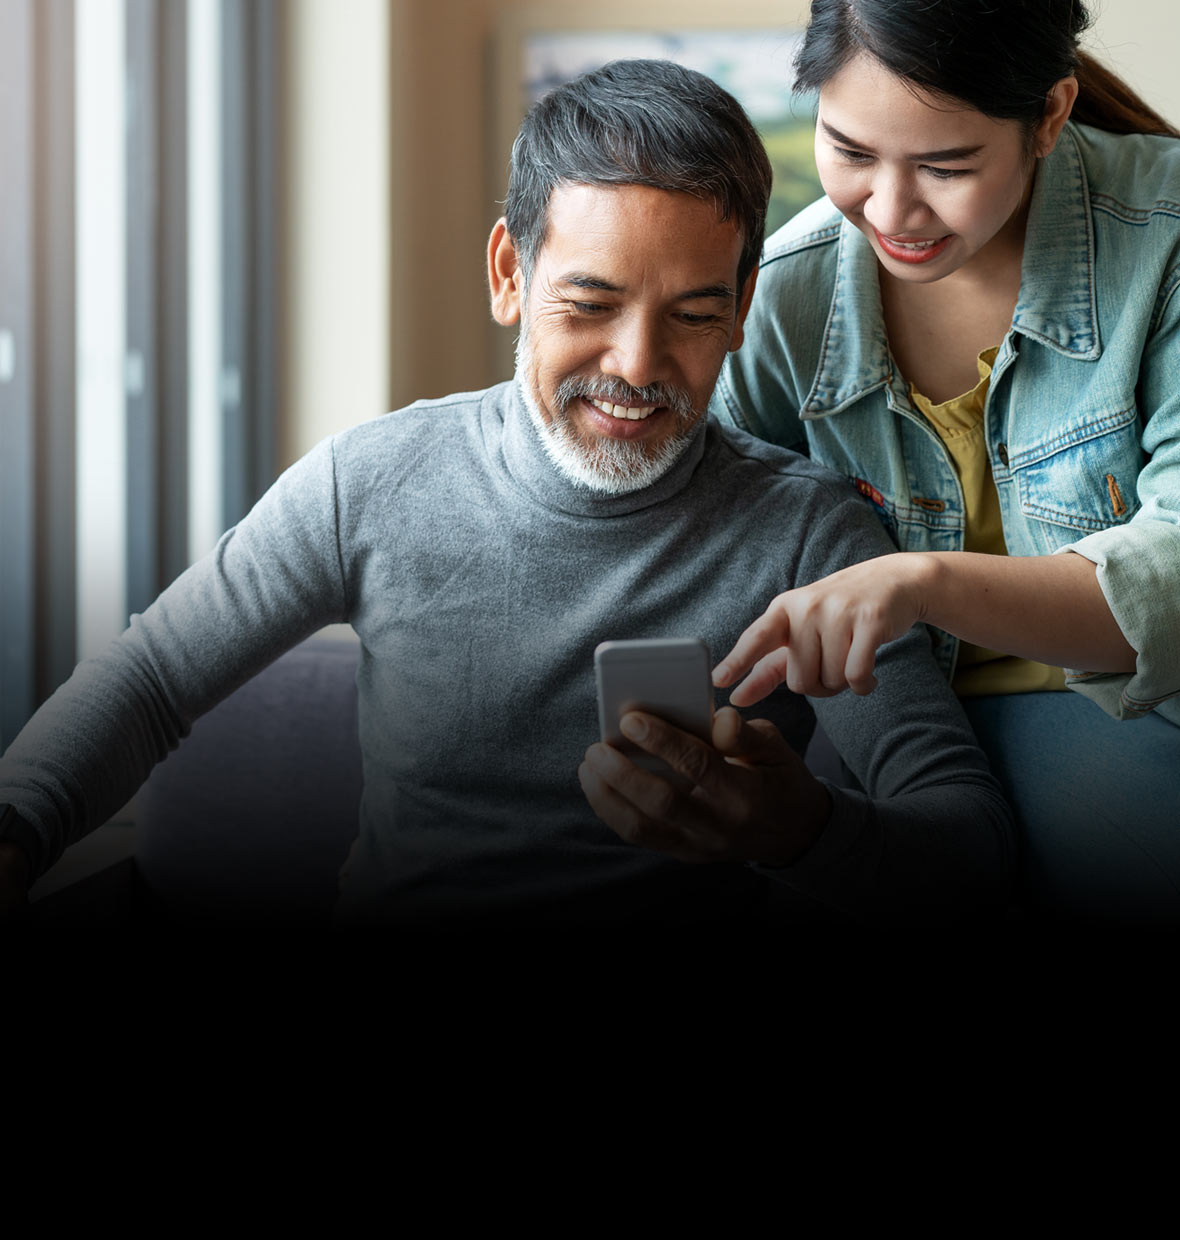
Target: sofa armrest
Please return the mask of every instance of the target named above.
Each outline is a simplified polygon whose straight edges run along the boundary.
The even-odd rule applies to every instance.
[[[362,779],[358,731],[356,677],[359,641],[318,635],[287,652],[196,722],[189,737],[155,770],[136,798],[136,856],[146,909],[176,922],[267,926],[326,923],[335,901],[338,873],[357,831]]]

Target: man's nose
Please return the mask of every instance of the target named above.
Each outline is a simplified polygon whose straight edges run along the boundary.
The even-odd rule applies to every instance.
[[[639,314],[623,316],[614,326],[608,346],[601,362],[603,372],[617,377],[634,387],[641,387],[668,378],[666,372],[666,348],[663,325],[653,317]]]
[[[886,236],[901,236],[920,230],[928,222],[929,214],[909,171],[882,171],[873,180],[870,194],[863,208],[865,218],[880,233]]]

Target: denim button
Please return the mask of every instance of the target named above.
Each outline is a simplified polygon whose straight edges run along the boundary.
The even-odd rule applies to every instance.
[[[1002,464],[1007,467],[1009,462],[1007,449],[1005,443],[1000,443],[997,448],[997,454]]]

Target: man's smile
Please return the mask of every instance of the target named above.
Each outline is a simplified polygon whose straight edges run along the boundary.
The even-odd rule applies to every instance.
[[[615,394],[623,398],[618,403],[602,397],[583,394],[565,409],[568,415],[579,407],[580,413],[577,419],[584,432],[605,440],[649,442],[653,435],[658,436],[669,419],[677,423],[675,407],[667,403],[654,403],[652,393],[637,392],[634,396],[624,396],[621,392]],[[691,404],[686,397],[682,397],[685,409],[691,409]],[[669,399],[675,399],[674,394],[669,393]]]
[[[607,401],[593,398],[588,398],[591,404],[603,412],[617,419],[642,420],[649,416],[657,406],[630,406],[619,404],[613,404]]]

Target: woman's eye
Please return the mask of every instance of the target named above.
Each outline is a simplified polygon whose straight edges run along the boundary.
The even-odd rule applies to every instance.
[[[932,166],[923,166],[924,171],[935,179],[940,180],[950,180],[969,175],[971,170],[965,169],[949,169]]]
[[[871,156],[863,152],[837,146],[834,149],[846,162],[859,164],[870,162]]]

